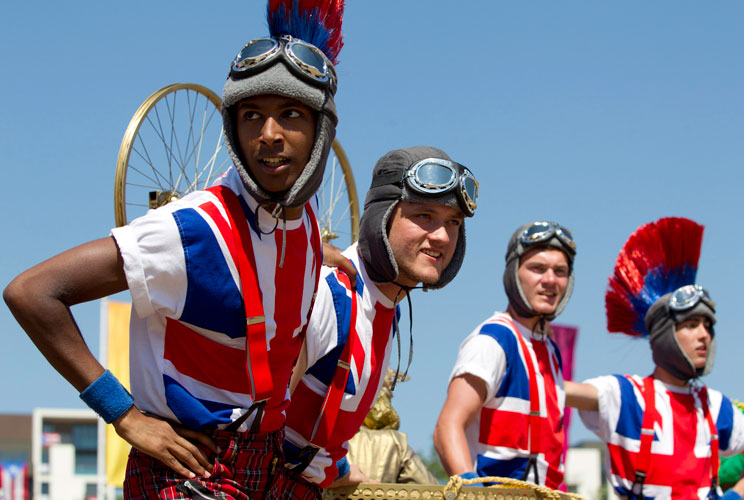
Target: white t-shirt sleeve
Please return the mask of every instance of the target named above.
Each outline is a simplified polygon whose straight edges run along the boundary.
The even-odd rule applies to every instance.
[[[494,397],[500,386],[506,371],[506,357],[503,350],[496,340],[488,335],[474,333],[467,337],[460,346],[457,359],[450,377],[450,381],[456,377],[466,374],[474,375],[485,382],[487,391],[486,402]]]
[[[739,453],[744,453],[744,414],[731,403],[728,403],[732,405],[733,415],[733,424],[729,442],[729,446],[724,455],[733,455]]]
[[[332,295],[327,282],[326,277],[330,274],[327,268],[323,268],[318,288],[318,293],[316,298],[306,334],[307,364],[307,369],[311,368],[320,359],[333,349],[337,343],[337,319]]]
[[[116,228],[111,231],[124,261],[124,269],[134,308],[139,317],[144,318],[157,313],[164,316],[178,318],[182,312],[187,290],[187,280],[184,255],[179,230],[170,209],[153,210],[123,227]]]
[[[586,427],[597,435],[601,439],[606,442],[610,440],[611,435],[619,416],[621,402],[620,397],[620,386],[615,376],[603,376],[591,379],[582,382],[594,386],[598,392],[598,411],[584,410],[579,411],[580,418]]]

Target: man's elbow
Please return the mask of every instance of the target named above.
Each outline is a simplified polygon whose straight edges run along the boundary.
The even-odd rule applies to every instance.
[[[26,271],[18,276],[6,286],[3,292],[3,298],[6,304],[16,319],[20,322],[24,318],[39,310],[39,301],[41,293],[39,286],[39,281],[30,271]]]
[[[447,437],[452,435],[453,430],[451,427],[451,423],[444,419],[440,416],[435,426],[433,436],[433,443],[436,450],[440,457],[443,457],[446,452],[447,443],[448,441]]]
[[[437,453],[441,456],[442,452],[441,448],[442,442],[440,435],[441,430],[440,429],[440,424],[438,421],[434,429],[433,437],[433,441],[434,447]]]
[[[23,309],[23,305],[26,301],[25,287],[23,284],[23,274],[9,283],[3,291],[3,298],[6,304],[13,314],[16,315]]]

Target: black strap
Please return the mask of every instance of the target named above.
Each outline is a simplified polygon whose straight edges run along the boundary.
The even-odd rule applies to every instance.
[[[708,499],[711,500],[717,500],[721,497],[718,494],[718,479],[719,478],[716,477],[712,478],[711,487],[708,495]]]
[[[521,478],[522,481],[527,481],[527,479],[531,470],[534,471],[534,483],[539,485],[539,476],[537,464],[537,458],[535,455],[531,455],[528,460],[527,465],[523,474]]]
[[[297,453],[296,458],[299,459],[299,463],[290,469],[291,473],[298,476],[308,467],[318,452],[320,448],[308,444]]]
[[[237,432],[241,425],[256,411],[256,416],[249,431],[251,433],[258,433],[260,429],[260,424],[266,403],[266,401],[259,401],[253,403],[249,409],[242,415],[225,428],[226,431]]]
[[[398,325],[397,309],[398,299],[401,293],[406,293],[406,298],[408,303],[409,315],[409,351],[408,362],[404,373],[402,379],[405,380],[412,361],[413,353],[413,336],[412,332],[413,320],[413,316],[412,304],[410,296],[410,292],[415,289],[426,288],[423,286],[416,286],[412,287],[403,285],[395,281],[391,282],[400,287],[393,301],[394,305],[393,319],[394,325],[395,335],[397,339],[398,358],[395,376],[392,382],[390,390],[394,391],[397,385],[399,379],[401,355],[401,344],[399,324]]]
[[[645,500],[645,497],[643,493],[643,489],[646,477],[646,473],[637,469],[635,472],[635,479],[631,487],[630,493],[628,499],[629,500]],[[638,493],[636,493],[636,486],[638,486]]]

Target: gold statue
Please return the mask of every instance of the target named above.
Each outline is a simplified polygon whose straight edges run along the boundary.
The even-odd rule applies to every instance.
[[[401,419],[391,403],[392,394],[391,387],[395,374],[395,370],[389,369],[385,377],[381,391],[364,421],[364,425],[349,442],[348,458],[350,463],[355,464],[371,479],[385,483],[404,483],[439,484],[435,477],[428,470],[421,459],[408,444],[406,435],[398,431]],[[411,378],[399,376],[398,382],[402,382]]]

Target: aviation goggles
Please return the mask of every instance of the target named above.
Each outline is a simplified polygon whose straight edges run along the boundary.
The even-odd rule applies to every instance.
[[[677,312],[685,311],[693,308],[701,301],[705,303],[711,310],[715,311],[715,304],[712,300],[707,290],[703,289],[700,285],[685,285],[674,291],[670,297],[668,303],[670,309]]]
[[[278,57],[288,63],[288,67],[297,75],[310,83],[321,87],[330,89],[331,93],[335,94],[337,84],[334,66],[323,52],[315,46],[304,41],[287,35],[276,38],[262,38],[249,41],[241,50],[232,63],[230,73],[233,78],[245,78],[260,71],[264,68],[274,63],[274,59]]]
[[[554,222],[548,222],[542,221],[540,222],[535,222],[530,226],[524,230],[520,236],[520,242],[525,247],[549,241],[555,236],[563,246],[572,254],[576,254],[576,244],[570,231],[566,228]]]
[[[428,158],[419,161],[407,169],[404,178],[410,188],[417,192],[427,195],[440,195],[455,190],[463,210],[467,216],[473,216],[477,207],[479,184],[469,170],[461,164],[448,160],[436,158]]]

